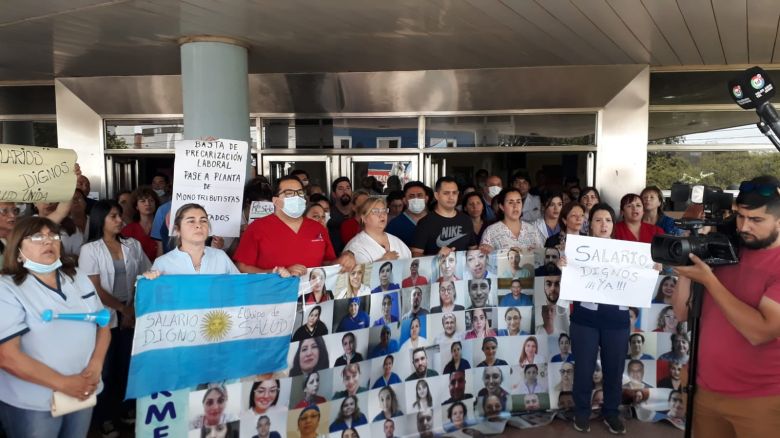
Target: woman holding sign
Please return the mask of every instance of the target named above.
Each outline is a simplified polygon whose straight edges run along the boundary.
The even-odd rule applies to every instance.
[[[609,305],[574,301],[570,327],[572,353],[577,360],[574,370],[573,390],[575,405],[575,415],[574,428],[582,432],[590,430],[589,421],[591,413],[591,395],[594,385],[593,378],[597,363],[597,355],[600,348],[603,377],[604,403],[603,410],[604,421],[611,433],[620,434],[625,433],[625,426],[618,413],[621,396],[622,373],[628,346],[629,329],[629,315],[628,308]],[[612,238],[616,214],[608,204],[599,203],[592,207],[589,215],[590,235],[599,238]],[[561,263],[565,264],[565,258],[561,258]]]

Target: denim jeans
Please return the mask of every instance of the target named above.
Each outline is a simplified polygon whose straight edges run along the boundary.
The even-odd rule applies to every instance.
[[[85,438],[89,430],[92,412],[91,408],[78,411],[56,418],[52,416],[50,411],[39,411],[22,409],[12,406],[0,401],[0,420],[9,438]]]
[[[572,351],[576,360],[574,376],[573,394],[577,416],[588,418],[591,411],[591,399],[593,387],[593,374],[595,370],[597,357],[600,350],[603,379],[603,391],[604,401],[602,412],[605,417],[618,415],[618,409],[622,395],[622,379],[628,348],[629,328],[613,329],[599,329],[578,324],[571,322],[570,327]]]

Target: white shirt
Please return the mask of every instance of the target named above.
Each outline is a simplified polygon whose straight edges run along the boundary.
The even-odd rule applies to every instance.
[[[492,246],[496,250],[507,249],[515,247],[525,250],[530,250],[544,247],[545,239],[533,224],[526,222],[521,222],[521,229],[519,235],[515,236],[509,228],[502,220],[487,227],[483,233],[481,243]]]
[[[103,238],[95,241],[84,244],[81,248],[79,259],[79,267],[81,272],[87,276],[100,275],[100,285],[110,295],[114,289],[115,273],[112,256]],[[127,282],[126,289],[134,297],[136,278],[151,267],[151,263],[141,247],[140,242],[132,238],[121,238],[120,240],[126,272],[125,281]],[[111,309],[111,319],[110,328],[117,327],[117,321],[115,310]]]
[[[77,227],[75,232],[71,235],[67,235],[67,233],[63,233],[61,243],[62,241],[62,249],[64,254],[76,256],[80,255],[80,248],[88,239],[89,227],[88,224],[83,232]],[[87,216],[86,222],[89,223],[89,216]]]
[[[344,249],[345,251],[349,250],[355,255],[356,263],[360,264],[371,263],[380,259],[384,256],[387,251],[364,231],[361,231],[347,243]],[[390,234],[386,233],[390,246],[390,251],[394,251],[398,253],[399,259],[406,259],[411,258],[411,252],[405,243],[398,238]]]

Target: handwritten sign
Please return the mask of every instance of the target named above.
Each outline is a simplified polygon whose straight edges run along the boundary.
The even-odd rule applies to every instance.
[[[253,201],[250,206],[249,216],[248,220],[250,224],[255,220],[269,215],[274,213],[274,204],[269,201]]]
[[[562,272],[560,299],[649,308],[657,279],[659,274],[653,267],[649,244],[581,236],[567,235],[566,252],[567,265]]]
[[[0,201],[7,202],[27,203],[40,202],[58,202],[72,199],[76,184],[76,177],[74,171],[76,159],[76,154],[73,150],[41,147],[0,144]]]
[[[211,224],[211,234],[223,237],[238,237],[240,233],[243,189],[245,179],[248,150],[248,142],[222,139],[212,141],[194,140],[179,141],[176,146],[174,170],[174,182],[172,202],[172,212],[177,211],[183,204],[196,203],[205,207]]]

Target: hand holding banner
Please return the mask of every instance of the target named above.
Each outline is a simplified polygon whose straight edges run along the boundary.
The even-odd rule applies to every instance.
[[[649,244],[573,235],[568,235],[566,245],[566,255],[567,265],[562,269],[561,290],[560,299],[649,308],[651,304],[652,296],[658,275],[651,257]]]
[[[0,201],[5,202],[30,203],[37,202],[55,202],[71,200],[75,189],[76,177],[74,170],[76,159],[76,154],[73,150],[28,146],[0,144]]]

